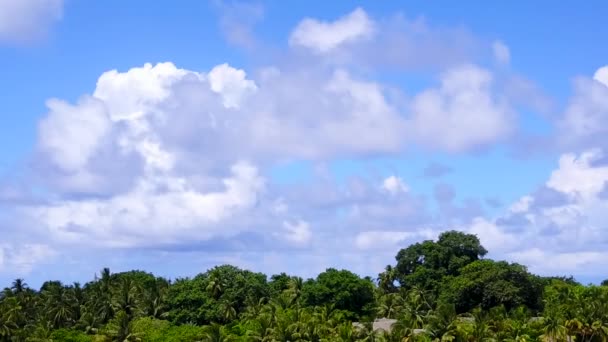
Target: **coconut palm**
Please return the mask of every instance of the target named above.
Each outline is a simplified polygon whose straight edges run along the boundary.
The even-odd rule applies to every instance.
[[[88,311],[91,308],[85,307],[81,316],[79,320],[76,324],[76,327],[87,334],[91,334],[96,333],[101,325],[101,321],[99,317],[95,313],[94,311]]]
[[[75,300],[70,290],[57,281],[52,282],[48,282],[43,285],[41,293],[47,315],[52,327],[56,329],[59,328],[71,326],[76,320],[75,313]]]
[[[392,335],[399,336],[401,341],[412,341],[416,339],[416,334],[421,330],[423,322],[421,323],[416,316],[412,316],[411,314],[406,312],[407,313],[402,314],[392,326]]]
[[[336,327],[336,333],[337,341],[347,342],[351,342],[357,341],[357,332],[353,326],[352,323],[348,322],[344,322]]]
[[[237,312],[235,306],[236,306],[236,302],[234,301],[222,300],[219,305],[220,313],[221,311],[222,319],[226,322],[230,322],[234,320],[237,316]]]
[[[403,298],[400,294],[396,293],[389,293],[380,297],[380,304],[378,305],[377,312],[378,316],[392,319],[396,317],[403,312],[404,304]]]
[[[4,298],[0,303],[0,340],[4,341],[8,341],[11,336],[14,336],[19,327],[18,323],[21,319],[20,315],[21,313],[21,307],[17,299],[13,297],[8,298]]]
[[[224,289],[226,287],[219,271],[213,270],[209,277],[209,281],[206,287],[206,291],[215,299],[219,299],[223,293]]]
[[[119,311],[113,319],[111,320],[106,328],[105,334],[110,337],[111,337],[112,341],[121,342],[133,342],[141,340],[137,334],[133,332],[132,327],[132,323],[128,314],[123,311]]]
[[[11,289],[14,295],[18,295],[24,293],[28,288],[28,286],[22,278],[17,278],[19,279],[15,279],[12,284]]]
[[[384,272],[380,273],[378,277],[378,285],[379,289],[385,293],[391,293],[396,291],[395,280],[396,282],[396,271],[391,265],[387,265]]]
[[[507,324],[506,333],[507,337],[501,340],[509,342],[528,342],[533,340],[530,333],[530,329],[527,323],[522,321],[514,320],[508,320]]]
[[[110,270],[109,268],[105,268],[100,271],[99,279],[96,275],[96,281],[88,286],[91,296],[87,301],[88,311],[93,314],[98,318],[99,322],[103,324],[108,322],[114,315],[114,309],[112,305],[112,294],[113,282]]]
[[[329,317],[324,314],[319,315],[317,312],[313,312],[307,311],[302,315],[301,320],[299,327],[301,334],[302,339],[313,342],[318,342],[331,333],[332,329],[331,322],[332,324],[331,318],[327,319],[321,317]]]
[[[235,339],[228,333],[226,328],[221,325],[216,323],[212,323],[204,328],[204,335],[203,342],[229,342]]]
[[[245,321],[252,321],[256,319],[263,313],[264,307],[266,303],[266,298],[261,298],[256,300],[251,297],[248,297],[245,303],[245,308],[242,314],[241,313],[241,318]]]
[[[494,339],[493,332],[491,328],[491,323],[488,314],[479,308],[475,308],[469,316],[472,319],[468,323],[468,325],[461,325],[460,334],[464,335],[468,341],[475,342],[480,342],[493,341]]]
[[[278,310],[275,318],[275,322],[271,330],[271,334],[274,341],[284,342],[295,341],[301,338],[301,335],[299,331],[299,322],[293,318],[296,316],[289,310]]]
[[[169,283],[164,279],[158,278],[151,287],[146,289],[143,293],[141,306],[142,305],[145,315],[148,316],[159,319],[165,316],[166,308],[166,298],[169,287]]]
[[[443,342],[455,340],[458,335],[458,317],[456,313],[455,306],[452,304],[441,303],[429,316],[429,322],[425,329],[433,341],[441,341]]]
[[[247,339],[250,341],[255,341],[262,342],[271,341],[272,339],[271,333],[272,333],[271,329],[273,325],[273,320],[271,316],[267,314],[261,314],[255,319],[250,319],[248,323]]]
[[[329,304],[327,305],[314,308],[313,319],[314,321],[325,325],[329,328],[335,327],[342,319],[342,314],[338,311],[336,311],[334,305]]]
[[[271,300],[271,305],[272,305],[279,309],[284,310],[288,309],[289,308],[293,305],[293,297],[286,291],[285,291],[276,297]]]
[[[555,315],[547,315],[542,318],[542,332],[541,339],[548,342],[556,342],[564,340],[567,336],[567,329],[565,325],[563,320],[559,317]]]
[[[122,277],[112,293],[112,307],[115,312],[124,312],[130,320],[139,313],[139,305],[140,300],[139,298],[140,290],[136,283],[129,277]]]
[[[366,322],[361,325],[357,327],[356,331],[357,335],[357,341],[374,342],[378,341],[382,341],[383,339],[381,335],[378,331],[374,331],[373,322]]]

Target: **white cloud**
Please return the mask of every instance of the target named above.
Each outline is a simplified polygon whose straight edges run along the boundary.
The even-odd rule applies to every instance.
[[[608,166],[600,166],[592,167],[593,162],[602,158],[604,156],[597,150],[583,152],[580,156],[573,154],[566,154],[561,156],[559,160],[559,168],[553,172],[546,184],[549,187],[569,195],[576,195],[581,196],[587,199],[596,195],[603,189],[605,184],[608,180]]]
[[[506,258],[529,265],[532,270],[544,274],[555,274],[555,272],[578,275],[587,274],[592,270],[602,266],[601,261],[604,257],[607,244],[605,237],[607,233],[605,223],[608,218],[608,200],[600,195],[608,181],[608,166],[594,163],[604,157],[597,149],[579,154],[565,154],[560,157],[559,166],[550,175],[544,186],[565,197],[559,202],[535,193],[524,196],[514,203],[504,215],[495,220],[480,217],[476,218],[462,230],[479,235],[482,244],[490,251],[490,256],[496,258]]]
[[[527,195],[522,197],[518,200],[518,201],[512,204],[509,209],[511,213],[524,213],[528,211],[530,207],[530,205],[534,202],[534,198],[531,196]]]
[[[401,242],[406,239],[416,236],[416,234],[412,232],[396,231],[366,231],[358,234],[355,238],[355,245],[358,249],[365,250],[372,250],[370,249],[383,250],[392,248],[394,249]]]
[[[40,123],[38,145],[39,157],[50,166],[39,171],[45,175],[54,170],[53,177],[42,177],[42,187],[50,181],[56,191],[50,204],[20,208],[20,212],[33,216],[54,241],[61,243],[83,243],[124,247],[204,240],[237,233],[245,228],[243,223],[232,228],[226,227],[250,215],[264,215],[254,210],[266,186],[254,165],[268,158],[323,158],[341,154],[387,152],[399,151],[403,142],[401,117],[386,100],[379,84],[355,80],[345,71],[339,70],[328,77],[300,78],[299,74],[278,71],[267,75],[258,85],[242,71],[224,64],[213,68],[208,74],[176,68],[171,62],[154,65],[149,64],[123,72],[112,70],[101,75],[92,96],[85,96],[75,105],[59,100],[48,101],[49,113]],[[281,227],[289,232],[284,238],[296,245],[304,245],[312,238],[309,226],[303,221]],[[269,208],[279,229],[291,203],[278,199]],[[389,179],[386,185],[391,192],[406,192],[406,184]],[[360,209],[381,216],[386,212],[382,208],[365,205]],[[227,165],[233,165],[231,174],[226,176]],[[255,164],[237,163],[242,159],[250,160]],[[80,195],[76,198],[70,197],[73,190]],[[315,100],[301,97],[304,92]],[[411,211],[406,204],[402,213]]]
[[[211,71],[209,83],[204,74],[176,68],[172,63],[160,63],[156,65],[147,64],[140,68],[134,68],[123,73],[113,70],[101,75],[92,96],[84,96],[75,106],[56,99],[48,101],[49,112],[39,125],[38,148],[42,156],[58,172],[49,178],[63,190],[82,191],[96,193],[100,189],[116,190],[112,183],[123,183],[119,188],[123,190],[134,186],[140,171],[153,172],[167,172],[183,159],[167,148],[166,143],[162,141],[163,130],[175,123],[181,124],[180,117],[200,121],[189,113],[178,113],[175,104],[187,103],[206,94],[208,109],[225,109],[230,106],[238,106],[241,97],[246,91],[256,88],[252,81],[245,80],[243,72],[223,65]],[[200,87],[199,93],[184,88],[176,94],[176,87],[185,82],[194,83]],[[201,131],[192,131],[190,127],[197,127],[191,124],[185,128],[198,137]],[[137,164],[143,162],[143,170],[139,170]],[[238,158],[232,156],[230,162],[235,162]],[[244,87],[237,87],[240,79]],[[43,173],[49,172],[44,168]]]
[[[238,163],[231,167],[232,176],[223,180],[223,187],[222,191],[206,192],[198,190],[186,179],[168,176],[147,176],[139,180],[137,187],[129,192],[106,199],[92,199],[60,201],[52,205],[25,209],[41,223],[46,227],[51,237],[60,242],[81,243],[126,247],[190,241],[194,239],[204,240],[216,235],[231,234],[228,228],[214,225],[254,206],[264,186],[264,179],[259,176],[256,168],[246,163]]]
[[[287,212],[289,209],[289,207],[283,198],[279,198],[273,202],[272,211],[276,214],[282,214],[287,213]]]
[[[374,23],[363,9],[358,8],[349,14],[332,22],[324,22],[314,19],[308,18],[301,21],[290,35],[289,42],[291,46],[300,46],[311,49],[317,53],[326,53],[346,43],[362,39],[368,38],[374,33]]]
[[[517,247],[519,242],[517,237],[502,231],[492,222],[484,218],[478,217],[473,220],[467,232],[478,236],[483,246],[487,248],[490,252],[499,253]]]
[[[63,10],[63,0],[0,0],[0,41],[16,42],[33,40],[44,36],[51,25],[62,18]]]
[[[386,178],[385,178],[382,184],[383,189],[387,191],[392,194],[393,194],[410,191],[408,187],[402,179],[396,176],[390,176]]]
[[[41,244],[29,244],[24,244],[12,245],[4,244],[0,245],[0,272],[5,273],[9,273],[21,275],[29,273],[36,264],[38,264],[51,261],[57,254],[57,252],[47,245]]]
[[[493,54],[494,52],[494,57],[498,63],[503,64],[509,64],[511,59],[509,47],[507,45],[500,41],[496,41],[492,44]]]
[[[99,78],[93,96],[103,101],[107,107],[112,119],[116,121],[128,119],[135,119],[142,115],[148,115],[155,110],[157,105],[171,96],[171,86],[185,77],[191,77],[200,80],[204,78],[202,74],[182,69],[176,68],[174,64],[167,62],[154,65],[147,63],[142,67],[133,68],[124,73],[114,70],[103,73]]]
[[[39,145],[55,164],[57,166],[67,171],[75,171],[85,167],[90,157],[95,153],[101,142],[111,129],[111,122],[103,102],[91,97],[83,97],[78,104],[73,106],[61,100],[55,99],[50,100],[46,103],[50,111],[47,117],[39,123]]]
[[[556,253],[538,248],[533,248],[516,252],[509,254],[510,259],[525,265],[531,265],[530,271],[547,275],[571,275],[566,272],[577,272],[578,275],[597,276],[598,272],[605,272],[605,261],[608,256],[608,253],[602,252],[584,252]]]
[[[593,79],[586,77],[580,77],[574,80],[574,93],[570,100],[562,118],[557,122],[558,132],[558,139],[568,147],[582,147],[582,149],[608,146],[605,136],[608,132],[608,70],[606,66],[597,70]]]
[[[232,2],[224,1],[214,1],[213,3],[218,11],[220,16],[219,21],[220,29],[229,43],[244,48],[250,49],[255,47],[257,42],[253,32],[256,24],[264,18],[264,8],[261,4],[257,3],[237,1]]]
[[[513,129],[513,113],[505,101],[492,93],[492,75],[489,71],[473,65],[468,65],[449,70],[442,76],[440,88],[427,90],[415,96],[412,102],[411,110],[413,115],[408,126],[414,140],[424,145],[449,151],[458,152],[485,145],[496,141],[508,135]]]
[[[595,72],[593,79],[597,81],[607,86],[608,86],[608,66],[605,66],[600,68]]]
[[[354,79],[346,70],[338,70],[330,75],[273,69],[273,73],[264,73],[259,84],[249,79],[243,70],[233,68],[225,64],[217,66],[207,74],[176,68],[172,63],[162,63],[154,66],[147,64],[141,68],[135,68],[123,73],[112,71],[102,74],[93,96],[103,101],[108,110],[108,115],[122,131],[120,143],[126,151],[144,138],[163,143],[180,154],[193,153],[192,157],[209,152],[218,159],[234,157],[253,159],[269,156],[283,158],[324,158],[338,154],[395,152],[400,149],[404,140],[404,120],[387,100],[380,84]]]
[[[289,42],[290,47],[300,47],[313,54],[298,54],[295,48],[295,58],[307,58],[303,63],[320,62],[325,65],[354,66],[370,70],[387,67],[392,71],[401,71],[440,70],[470,62],[480,50],[489,48],[463,27],[444,27],[429,24],[424,16],[410,18],[399,12],[372,19],[364,10],[358,8],[350,13],[333,21],[325,21],[309,18],[302,20],[290,35]]]
[[[279,236],[289,243],[296,246],[305,246],[309,244],[312,240],[313,235],[308,222],[307,222],[301,220],[293,223],[287,221],[283,222],[284,233]]]
[[[244,96],[254,92],[257,88],[254,82],[246,79],[246,75],[244,71],[235,69],[226,64],[222,64],[215,67],[209,72],[208,77],[210,84],[211,90],[222,95],[224,105],[228,108],[237,108],[242,101]]]
[[[278,157],[314,159],[324,159],[342,155],[350,155],[364,153],[392,153],[400,150],[404,141],[404,120],[394,107],[387,100],[379,83],[357,80],[345,70],[337,70],[330,76],[316,74],[313,69],[309,72],[279,72],[275,71],[260,83],[258,90],[248,103],[247,115],[241,123],[243,131],[240,137],[249,135],[251,144],[246,149],[255,148],[257,153]]]

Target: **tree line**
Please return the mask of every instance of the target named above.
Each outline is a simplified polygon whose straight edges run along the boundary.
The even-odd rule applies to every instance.
[[[0,293],[0,341],[308,341],[514,341],[576,341],[591,342],[608,340],[608,286],[581,285],[571,277],[542,277],[532,274],[522,265],[483,258],[487,253],[476,236],[455,231],[441,233],[436,241],[424,241],[400,250],[396,256],[396,265],[390,265],[375,279],[359,276],[347,270],[328,269],[312,280],[281,273],[270,277],[228,265],[219,266],[190,278],[179,278],[173,281],[142,271],[115,273],[106,268],[86,284],[64,284],[59,281],[47,281],[37,290],[30,288],[24,280],[17,279]],[[375,329],[381,317],[389,327]]]

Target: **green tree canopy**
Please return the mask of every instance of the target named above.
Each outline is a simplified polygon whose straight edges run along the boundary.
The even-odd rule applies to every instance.
[[[264,297],[268,297],[270,292],[266,278],[264,274],[239,269],[237,266],[223,265],[212,269],[191,279],[180,279],[170,288],[168,296],[168,305],[169,309],[168,316],[173,322],[182,324],[187,323],[207,324],[213,322],[230,322],[237,318],[244,310],[247,302],[255,302]]]
[[[370,280],[364,279],[353,273],[347,270],[339,270],[330,268],[318,275],[315,280],[309,280],[305,282],[302,291],[302,295],[306,304],[310,306],[317,306],[330,305],[339,310],[344,310],[354,315],[354,317],[360,317],[368,314],[372,308],[370,306],[374,301],[374,285]]]
[[[539,300],[543,289],[541,278],[530,274],[524,266],[518,264],[501,261],[485,260],[478,260],[462,268],[460,275],[454,277],[446,278],[447,284],[442,290],[441,297],[442,301],[454,304],[458,312],[464,312],[469,311],[478,306],[484,309],[488,309],[502,305],[508,310],[523,305],[534,310],[540,309],[541,304]]]
[[[410,288],[415,287],[437,293],[444,276],[455,276],[459,274],[461,268],[483,257],[487,252],[476,236],[456,231],[448,231],[441,234],[436,242],[429,240],[414,244],[399,251],[396,257],[397,262],[395,276],[403,288]]]

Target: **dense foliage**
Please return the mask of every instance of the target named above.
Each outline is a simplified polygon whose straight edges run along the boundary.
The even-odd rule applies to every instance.
[[[46,281],[38,291],[32,289],[21,279],[16,280],[0,294],[0,341],[300,341],[552,341],[608,341],[608,286],[582,286],[570,278],[544,278],[530,274],[524,266],[482,258],[487,252],[474,235],[451,231],[442,234],[437,241],[424,241],[398,251],[395,266],[387,266],[377,279],[363,278],[346,270],[329,269],[312,279],[306,280],[283,273],[271,277],[226,265],[217,267],[193,277],[171,281],[140,271],[113,273],[104,268],[94,280],[82,286],[78,283],[67,285],[57,281]],[[387,318],[388,326],[375,330],[379,318]]]

